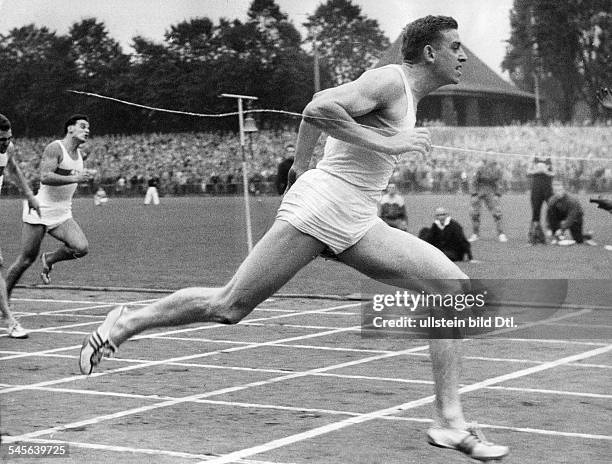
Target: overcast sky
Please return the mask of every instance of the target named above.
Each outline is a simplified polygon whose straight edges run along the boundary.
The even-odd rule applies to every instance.
[[[0,0],[0,34],[6,34],[13,28],[33,23],[39,26],[46,26],[60,34],[66,34],[71,24],[88,17],[94,17],[104,22],[111,36],[120,42],[127,52],[132,37],[139,35],[158,42],[162,41],[164,32],[172,25],[186,19],[207,16],[216,23],[219,17],[244,20],[251,0]],[[509,36],[509,11],[512,6],[512,0],[353,0],[354,4],[360,5],[364,14],[371,19],[375,19],[392,42],[398,37],[404,25],[414,19],[429,14],[441,14],[453,16],[459,23],[459,32],[465,44],[497,73],[502,74],[500,64],[505,54],[505,42]],[[303,32],[301,25],[309,14],[313,13],[322,0],[276,0],[282,11],[289,15],[290,20]]]

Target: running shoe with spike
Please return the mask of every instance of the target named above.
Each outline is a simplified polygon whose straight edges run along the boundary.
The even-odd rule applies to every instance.
[[[91,374],[93,370],[101,361],[103,357],[112,357],[117,350],[117,347],[110,338],[110,333],[117,321],[121,316],[126,307],[124,306],[119,306],[108,313],[103,323],[93,332],[84,339],[80,353],[79,365],[81,373],[87,375]]]
[[[13,322],[9,323],[8,328],[8,335],[10,338],[21,339],[25,339],[29,336],[27,331],[20,325],[18,321],[14,320]]]
[[[50,277],[49,275],[52,269],[52,265],[49,265],[47,261],[46,254],[48,253],[42,253],[40,257],[42,265],[42,271],[40,275],[43,284],[48,285],[51,283]]]
[[[481,430],[475,426],[470,426],[465,430],[461,430],[438,427],[433,427],[428,430],[428,441],[432,446],[457,450],[474,459],[482,461],[499,460],[506,456],[509,452],[509,448],[505,446],[495,444],[486,440]]]

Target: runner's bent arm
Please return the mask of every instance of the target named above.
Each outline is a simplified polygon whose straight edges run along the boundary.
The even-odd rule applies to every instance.
[[[316,145],[321,134],[321,130],[302,119],[299,130],[294,159],[294,161],[289,171],[286,189],[286,192],[299,176],[309,169],[311,159]]]
[[[16,160],[9,150],[7,166],[10,172],[14,175],[17,180],[18,187],[19,189],[27,199],[29,208],[34,209],[37,213],[40,218],[40,214],[41,215],[39,202],[34,196],[33,192],[29,186],[27,181]]]
[[[42,158],[40,169],[41,176],[40,177],[41,184],[56,186],[89,181],[92,176],[88,171],[79,172],[66,175],[58,174],[56,171],[60,164],[63,154],[59,144],[55,143],[50,143],[45,149]]]
[[[359,125],[355,119],[375,111],[390,111],[399,109],[397,102],[404,96],[404,84],[396,72],[386,69],[368,71],[355,81],[317,93],[313,99],[306,107],[303,113],[307,121],[333,137],[346,142],[359,145],[371,150],[393,154],[399,154],[415,151],[425,154],[431,147],[429,133],[425,128],[406,132],[391,133]]]

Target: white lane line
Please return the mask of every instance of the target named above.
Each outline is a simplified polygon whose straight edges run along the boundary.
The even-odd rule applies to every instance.
[[[324,336],[336,333],[352,330],[356,327],[350,327],[341,329],[291,337],[274,341],[235,347],[203,353],[155,361],[147,361],[142,364],[119,368],[92,374],[91,378],[107,375],[120,372],[167,364],[173,362],[182,361],[201,358],[218,354],[231,352],[273,345],[290,341],[295,341]],[[77,375],[59,379],[42,382],[29,386],[45,386],[68,382],[86,377],[81,375]],[[4,394],[27,389],[29,385],[22,385],[11,388],[0,390],[0,394]],[[68,349],[65,347],[53,350],[46,350],[43,354],[50,352],[61,351]],[[270,318],[278,318],[291,317],[292,315],[283,314],[278,316],[273,316]],[[23,356],[16,355],[3,358],[4,360],[18,358]],[[325,308],[321,310],[310,310],[305,312],[309,313],[316,312],[325,312]],[[133,337],[136,338],[156,338],[153,336]],[[326,309],[330,310],[337,309],[337,306]],[[69,348],[81,348],[77,345]],[[175,333],[178,331],[174,330],[169,333]],[[352,306],[353,304],[341,306]],[[165,335],[162,333],[155,335]],[[206,328],[206,326],[200,328]]]
[[[276,343],[281,343],[285,341],[291,341],[323,336],[335,333],[346,331],[343,329],[293,337],[286,339],[234,347],[225,349],[167,359],[154,361],[147,361],[141,364],[133,365],[91,374],[88,378],[94,378],[111,374],[162,365],[187,360],[198,359],[223,353],[228,353],[266,346],[272,346]],[[0,394],[10,393],[27,389],[33,387],[55,385],[85,378],[88,376],[82,375],[73,376],[41,382],[36,384],[26,385],[21,385],[6,389],[0,390]]]
[[[264,327],[277,328],[281,327],[286,328],[297,328],[310,329],[327,330],[334,329],[340,327],[332,326],[310,325],[291,324],[281,323],[275,323],[271,324],[265,323],[245,323],[244,325],[252,326],[257,327]]]
[[[70,350],[82,347],[79,345],[72,345],[74,346],[56,348],[52,349],[35,352],[26,352],[18,354],[12,355],[7,356],[0,358],[0,361],[3,361],[15,359],[27,357],[31,357],[42,356]]]
[[[330,311],[337,309],[356,306],[356,303],[351,303],[322,309],[308,310],[277,315],[258,318],[246,319],[244,322],[248,323],[281,319],[289,318],[302,315],[321,314],[321,313],[326,314]],[[199,326],[191,328],[173,330],[159,333],[155,333],[140,337],[134,337],[134,339],[141,338],[156,338],[179,333],[186,333],[203,330],[208,330],[220,327],[228,327],[227,325],[221,324],[209,324],[204,326]]]
[[[190,402],[200,404],[209,404],[227,406],[256,409],[267,409],[297,412],[336,415],[358,416],[362,413],[337,410],[288,406],[270,404],[250,403],[235,401],[228,401],[204,399],[198,399]],[[175,400],[179,398],[166,395],[145,395],[129,393],[100,391],[79,389],[61,388],[40,387],[31,389],[33,390],[56,393],[65,393],[94,396],[115,397],[122,398],[152,400]]]
[[[34,438],[32,439],[23,439],[18,441],[25,442],[48,444],[65,444],[79,448],[95,449],[107,451],[124,452],[154,455],[160,455],[193,459],[200,459],[209,463],[215,456],[163,450],[125,447],[69,441]],[[591,440],[612,441],[612,436],[606,435],[559,431],[546,429],[506,426],[489,424],[478,424],[481,429],[505,430],[514,432],[550,436],[558,436]],[[358,413],[335,411],[272,406],[273,409],[318,414],[339,415],[358,416]],[[208,400],[201,400],[197,403],[264,409],[270,408],[270,405],[227,402]],[[385,420],[424,423],[434,423],[432,419],[428,418],[386,416],[379,418]],[[244,464],[283,464],[277,461],[246,460],[242,459],[233,462]],[[10,436],[6,436],[2,439],[7,443],[13,442]]]
[[[59,313],[55,313],[51,314],[45,314],[45,317],[58,317],[56,318],[65,317],[63,318],[70,317],[76,319],[90,318],[94,318],[100,320],[104,320],[102,319],[106,317],[106,313],[101,314],[97,315],[87,314],[79,314]]]
[[[331,347],[312,345],[286,344],[278,344],[274,347],[289,348],[298,348],[327,351],[366,353],[374,354],[391,353],[394,351],[386,350],[354,349],[348,348]],[[476,356],[464,356],[463,360],[474,360],[505,363],[534,364],[541,364],[547,361],[512,358],[503,358]],[[166,339],[170,340],[189,341],[194,340],[204,342],[239,345],[251,345],[258,342],[243,342],[230,340],[178,337],[156,337],[162,340]],[[222,366],[194,363],[168,363],[168,365],[218,368],[241,369],[246,369],[272,372],[275,370],[267,369],[257,369],[240,367]],[[582,363],[568,363],[567,367],[575,367],[593,369],[612,369],[612,365],[606,364]],[[52,353],[44,354],[40,353],[36,355],[41,357],[78,359],[77,355],[68,355]],[[18,351],[0,350],[0,355],[22,355],[27,356],[32,353]],[[118,362],[141,363],[147,362],[147,360],[141,359],[119,358],[113,358]],[[405,356],[416,357],[429,357],[429,353],[410,353]]]
[[[323,373],[319,373],[309,374],[312,376],[329,377],[346,379],[365,380],[369,381],[392,382],[410,384],[415,384],[432,385],[435,383],[431,380],[409,379],[404,379],[384,377],[367,376],[363,375],[340,374],[330,373],[325,372]]]
[[[358,349],[312,345],[290,344],[282,344],[278,343],[273,346],[283,348],[294,348],[326,351],[349,352],[375,354],[394,353],[394,351],[386,350]],[[156,339],[165,340],[188,341],[198,341],[208,343],[212,343],[236,345],[257,345],[261,342],[250,342],[230,340],[201,338],[197,337],[156,337]],[[203,367],[217,369],[224,369],[247,370],[266,372],[286,372],[287,370],[238,367],[216,365],[212,364],[168,362],[168,365],[192,367]],[[504,363],[533,364],[542,364],[548,361],[514,358],[506,358],[475,356],[463,356],[463,360],[473,360]],[[606,364],[582,363],[569,363],[565,366],[593,369],[612,369],[612,365]],[[67,355],[63,354],[39,352],[35,354],[39,357],[78,359],[78,355]],[[0,358],[0,360],[7,359],[11,359],[11,357],[28,356],[33,353],[18,351],[0,350],[0,355],[11,355],[6,358]],[[144,359],[121,358],[114,358],[114,361],[138,364],[149,362]],[[429,357],[428,353],[415,352],[406,354],[406,356],[415,357]],[[58,332],[52,333],[64,333],[87,334],[90,332]]]
[[[593,328],[608,329],[612,329],[612,325],[606,324],[593,324],[573,323],[569,323],[551,322],[544,325],[555,326],[563,327],[582,328]],[[599,338],[601,337],[596,337]]]
[[[113,392],[107,391],[102,391],[72,388],[41,387],[32,387],[28,390],[45,392],[85,395],[94,396],[123,398],[149,400],[156,401],[163,400],[174,399],[177,398],[165,395],[146,395],[134,393]]]
[[[612,399],[612,395],[595,393],[562,390],[540,389],[524,387],[489,386],[483,389],[490,390],[507,391],[523,393],[536,393],[548,395],[568,396],[603,399]],[[308,376],[317,377],[329,377],[333,378],[363,380],[378,382],[387,382],[409,384],[433,385],[434,382],[430,380],[395,378],[362,375],[340,374],[328,372],[309,373]],[[280,369],[268,369],[228,366],[199,364],[193,363],[172,363],[173,366],[182,367],[192,367],[206,369],[231,370],[265,373],[285,374],[292,371]],[[116,395],[120,396],[125,394],[118,392],[111,392],[62,388],[40,387],[30,387],[27,389],[45,391],[106,395]],[[175,399],[176,397],[153,395],[137,395],[129,394],[128,397],[140,398]],[[143,360],[133,360],[129,362],[140,363]],[[0,387],[12,387],[7,384]]]
[[[182,337],[160,336],[152,334],[148,336],[140,337],[140,339],[144,338],[165,340],[186,341],[216,342],[223,343],[232,343],[251,344],[260,343],[257,342],[226,340],[209,339],[197,337]],[[279,329],[280,328],[295,328],[309,330],[332,330],[341,329],[347,327],[315,326],[311,326],[284,324],[240,324],[244,326],[263,327]],[[60,330],[64,327],[56,328],[44,328],[33,330],[29,330],[29,332],[37,332],[85,336],[92,332]],[[79,324],[84,326],[91,324],[100,324],[100,320],[91,322]],[[356,332],[360,332],[361,328],[359,327],[352,329]],[[69,328],[72,326],[63,326]],[[74,327],[78,326],[76,323]]]
[[[328,351],[351,352],[369,353],[374,354],[391,353],[394,351],[392,350],[361,349],[355,348],[335,347],[315,345],[288,344],[282,344],[277,346],[287,348],[294,348],[315,350]],[[426,353],[425,356],[429,356]]]
[[[168,362],[163,365],[178,367],[190,367],[207,369],[231,370],[252,372],[273,373],[280,373],[293,372],[296,370],[290,369],[280,369],[258,368],[210,364],[200,363],[174,362]],[[141,364],[149,362],[149,360],[143,359],[115,358],[114,361],[135,364]],[[51,354],[46,354],[39,357],[44,357],[66,359],[74,360],[80,358],[75,355]]]
[[[279,439],[273,440],[253,447],[247,448],[230,453],[219,458],[208,461],[209,464],[228,464],[241,459],[306,440],[351,426],[394,414],[403,411],[416,408],[433,402],[435,398],[433,395],[399,405],[350,418]],[[465,393],[481,389],[495,384],[522,377],[553,368],[561,365],[599,355],[612,350],[612,344],[586,352],[570,356],[536,366],[531,367],[500,376],[494,377],[460,388],[459,393]]]
[[[333,410],[317,408],[308,408],[287,406],[267,404],[227,401],[203,399],[193,401],[195,402],[193,403],[218,405],[223,406],[238,407],[250,409],[269,409],[283,411],[295,412],[313,414],[337,415],[350,416],[359,416],[361,413],[337,410]]]
[[[573,364],[568,364],[569,366],[576,367],[582,367],[600,369],[612,369],[612,365],[602,364],[579,363],[578,363],[571,363]]]
[[[329,311],[331,312],[326,312],[327,315],[338,316],[359,316],[358,312],[355,313],[351,312],[339,311]],[[256,311],[258,310],[262,311],[279,312],[291,312],[295,313],[299,311],[297,310],[292,310],[270,309],[263,309],[265,308],[259,309],[257,307]]]
[[[612,395],[608,394],[602,394],[583,392],[577,392],[560,390],[540,389],[520,387],[491,386],[486,389],[493,390],[510,391],[514,392],[531,393],[539,393],[553,395],[571,396],[604,399],[612,399]]]
[[[183,333],[220,327],[227,327],[227,325],[219,324],[210,324],[206,325],[199,325],[196,327],[174,330],[146,335],[142,335],[132,338],[132,340],[161,338],[162,337],[179,333]],[[248,321],[253,322],[292,317],[297,315],[326,313],[336,309],[355,306],[355,303],[353,303],[327,308],[297,312],[273,316],[250,319]],[[0,358],[0,361],[32,356],[37,356],[56,352],[73,350],[81,347],[81,345],[73,345],[71,346],[36,352],[26,353]],[[163,364],[163,361],[158,362]],[[295,339],[299,340],[300,338]]]
[[[517,327],[502,329],[493,330],[486,335],[480,336],[475,338],[481,339],[484,338],[490,338],[493,336],[527,329],[547,325],[555,322],[573,318],[592,313],[592,309],[584,309],[577,312],[571,312],[567,314],[543,320],[525,323],[520,323]]]
[[[590,342],[575,340],[551,339],[543,339],[521,338],[508,338],[504,337],[499,339],[495,338],[489,339],[492,340],[508,341],[517,342],[522,342],[542,344],[550,344],[573,345],[596,346],[607,346],[608,342],[603,341],[601,342]],[[484,340],[482,339],[478,339],[479,341]],[[470,340],[476,340],[475,338]]]
[[[561,436],[573,438],[578,438],[598,440],[605,440],[609,441],[612,440],[612,436],[593,434],[569,432],[557,431],[552,430],[518,427],[495,425],[482,425],[483,428],[506,430],[518,432],[522,432],[532,434],[536,434],[556,436]]]
[[[29,301],[56,302],[65,304],[68,303],[89,304],[88,306],[75,308],[66,308],[58,310],[53,310],[38,312],[21,312],[25,315],[21,317],[27,317],[62,314],[68,314],[75,312],[84,311],[94,309],[100,309],[112,306],[118,306],[122,304],[137,305],[145,305],[158,300],[156,299],[148,299],[146,300],[142,300],[126,303],[112,303],[110,302],[106,303],[82,301],[64,300],[27,300]]]
[[[64,335],[78,335],[82,337],[92,332],[74,331],[63,330],[43,329],[38,329],[40,330],[36,330],[36,332],[41,333],[57,334],[59,335],[63,334]],[[92,322],[92,324],[96,324],[97,323],[99,326],[99,320],[98,322]]]
[[[17,441],[21,438],[33,438],[51,434],[65,430],[94,424],[148,411],[190,402],[197,400],[248,389],[308,376],[313,373],[322,372],[351,366],[383,359],[404,354],[408,352],[428,349],[428,345],[424,345],[395,353],[379,355],[314,369],[306,371],[293,373],[265,380],[252,382],[245,384],[228,387],[213,391],[165,401],[150,405],[142,406],[113,413],[99,416],[84,420],[40,430],[12,437],[12,441]],[[47,386],[50,382],[44,382],[30,387]],[[237,458],[232,461],[234,461],[241,458]]]
[[[39,329],[28,329],[28,333],[63,333],[58,331],[62,330],[61,329],[94,325],[94,324],[99,325],[101,321],[89,321],[91,322],[78,323],[60,326],[43,328]],[[9,335],[0,335],[0,337],[5,337]],[[5,358],[1,358],[0,360],[3,359]],[[65,332],[68,333],[70,332]]]
[[[35,298],[11,298],[12,301],[32,302],[49,303],[57,303],[68,304],[72,303],[77,304],[89,304],[94,303],[97,305],[101,305],[122,304],[115,302],[103,302],[87,300],[65,300],[57,299]]]
[[[523,387],[490,386],[483,388],[487,390],[507,391],[523,393],[536,393],[548,395],[568,396],[603,399],[612,399],[612,395],[595,393],[545,389],[539,389]],[[308,377],[328,377],[342,379],[347,379],[364,380],[378,382],[388,382],[410,384],[433,385],[433,381],[429,380],[394,378],[360,375],[340,374],[325,372],[309,373]],[[50,387],[36,387],[32,386],[27,388],[33,390],[66,393],[75,393],[108,396],[123,396],[133,398],[158,399],[175,399],[177,398],[165,395],[149,395],[127,394],[116,392]],[[188,363],[173,363],[174,366],[226,370],[250,371],[253,372],[283,374],[287,374],[288,370],[276,369],[265,369],[249,368],[229,366],[207,365]],[[12,385],[0,385],[8,388]],[[287,408],[284,406],[278,406],[282,408]],[[300,371],[295,373],[306,372]]]
[[[290,313],[295,313],[299,311],[297,310],[280,309],[274,308],[255,308],[254,312],[255,311],[275,312]]]
[[[571,438],[576,438],[598,440],[604,440],[608,441],[612,440],[612,436],[605,435],[558,431],[547,429],[543,429],[519,427],[485,424],[479,423],[478,426],[483,429],[492,429],[505,430],[524,433],[533,434],[552,436],[561,436]],[[379,419],[382,419],[392,421],[402,421],[424,423],[434,423],[432,419],[425,418],[409,417],[386,416]]]
[[[228,401],[204,399],[197,399],[190,402],[202,404],[212,404],[257,409],[267,409],[334,415],[359,416],[363,413],[349,411],[299,407],[270,404],[252,403],[247,403],[239,401]],[[130,393],[101,391],[80,389],[66,388],[37,387],[32,390],[56,393],[64,393],[94,396],[113,397],[149,400],[153,401],[166,400],[176,400],[180,398],[167,395],[146,395]],[[524,393],[535,393],[549,395],[580,397],[602,399],[611,399],[612,395],[541,389],[495,386],[484,387],[485,390],[496,390],[517,392]],[[433,384],[433,381],[422,381],[393,379],[371,378],[365,377],[365,380],[380,380],[406,383]],[[328,375],[341,378],[356,378],[356,376],[349,376],[320,373],[310,375],[323,376]],[[403,417],[391,416],[385,416],[380,419],[392,418],[405,419]]]
[[[202,454],[197,454],[182,452],[166,450],[142,448],[136,448],[120,446],[59,440],[47,439],[29,439],[24,441],[30,443],[34,443],[58,445],[67,445],[71,447],[104,451],[123,453],[128,453],[141,454],[153,456],[166,456],[180,458],[206,460],[214,459],[216,455]],[[277,461],[272,462],[256,460],[238,460],[237,464],[284,464]],[[13,442],[10,440],[6,440],[7,443]],[[109,461],[112,459],[108,457]]]

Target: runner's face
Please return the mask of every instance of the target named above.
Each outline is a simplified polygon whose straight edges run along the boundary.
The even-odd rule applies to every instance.
[[[84,120],[77,120],[74,125],[70,126],[69,130],[71,135],[82,143],[87,142],[89,135],[89,123]]]
[[[457,30],[453,29],[440,32],[440,38],[435,48],[436,52],[435,59],[437,74],[441,77],[443,81],[451,84],[455,84],[459,83],[462,73],[462,64],[467,61],[467,57],[462,47],[460,39]]]
[[[9,130],[0,130],[0,153],[5,153],[7,150],[10,143],[12,139],[12,133],[11,129],[7,129]]]

